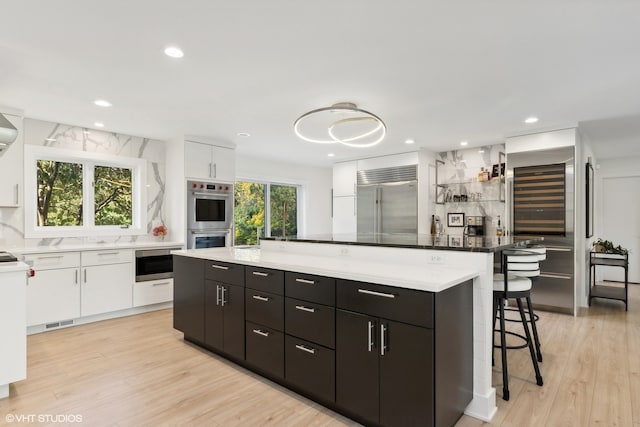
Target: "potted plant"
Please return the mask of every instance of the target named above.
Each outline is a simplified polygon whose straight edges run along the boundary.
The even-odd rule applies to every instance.
[[[629,254],[629,250],[618,245],[616,246],[612,241],[601,239],[603,238],[599,238],[593,242],[593,250],[594,252],[610,254],[625,255]]]

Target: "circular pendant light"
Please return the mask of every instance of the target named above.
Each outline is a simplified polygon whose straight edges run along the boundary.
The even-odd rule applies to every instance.
[[[294,122],[294,131],[298,137],[306,141],[315,143],[328,144],[340,143],[347,146],[360,148],[373,146],[383,141],[387,131],[385,123],[379,117],[374,114],[359,108],[354,103],[338,103],[331,106],[313,110],[302,115]]]

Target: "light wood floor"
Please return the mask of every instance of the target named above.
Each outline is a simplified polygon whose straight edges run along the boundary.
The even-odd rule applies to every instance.
[[[11,397],[0,401],[0,425],[23,425],[28,423],[6,423],[6,415],[81,415],[85,426],[152,426],[169,425],[208,426],[340,426],[357,424],[341,416],[216,356],[184,342],[180,333],[173,330],[171,309],[65,329],[28,337],[28,379],[11,385]],[[539,328],[544,358],[541,368],[545,383],[543,387],[536,386],[527,350],[509,351],[511,401],[505,403],[498,395],[498,412],[491,424],[501,426],[592,425],[640,427],[640,286],[631,286],[629,312],[625,312],[622,303],[598,300],[578,317],[540,312]],[[494,384],[500,396],[502,388],[501,372],[498,365],[494,370]],[[479,426],[485,423],[464,416],[456,426]]]

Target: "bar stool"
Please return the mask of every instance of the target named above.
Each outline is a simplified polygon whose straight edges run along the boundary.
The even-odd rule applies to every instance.
[[[526,302],[525,315],[527,318],[527,323],[531,325],[536,353],[538,362],[543,362],[543,359],[540,347],[541,347],[536,323],[539,319],[539,316],[534,312],[530,296],[526,296]],[[517,248],[512,250],[517,251],[521,250],[530,255],[536,254],[538,262],[546,260],[546,246],[536,244],[527,246],[522,249]],[[514,265],[511,273],[516,276],[523,277],[529,277],[532,281],[532,286],[535,286],[535,281],[540,274],[539,268],[534,270],[525,270],[519,269],[517,265]],[[505,321],[512,322],[520,322],[520,320],[506,318]],[[506,311],[518,311],[516,308],[505,308]]]
[[[494,275],[493,295],[494,315],[494,331],[500,333],[500,344],[502,360],[503,386],[503,399],[509,401],[508,376],[507,349],[523,348],[528,347],[535,372],[537,386],[543,386],[543,380],[540,372],[531,334],[523,305],[522,298],[529,299],[532,282],[528,275],[534,276],[539,274],[539,254],[519,249],[515,250],[503,250],[502,257],[502,272]],[[508,299],[515,299],[517,304],[521,322],[524,329],[525,336],[511,331],[506,331],[505,324],[505,304]],[[526,343],[518,346],[507,346],[506,341],[507,334],[521,338]],[[495,330],[495,322],[498,318],[500,322],[500,328]],[[494,348],[499,347],[494,344]]]

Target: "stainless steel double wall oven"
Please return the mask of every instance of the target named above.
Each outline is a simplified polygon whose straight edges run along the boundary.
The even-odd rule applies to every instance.
[[[187,245],[188,249],[231,246],[233,237],[232,231],[233,225],[233,184],[192,181],[187,181]]]

